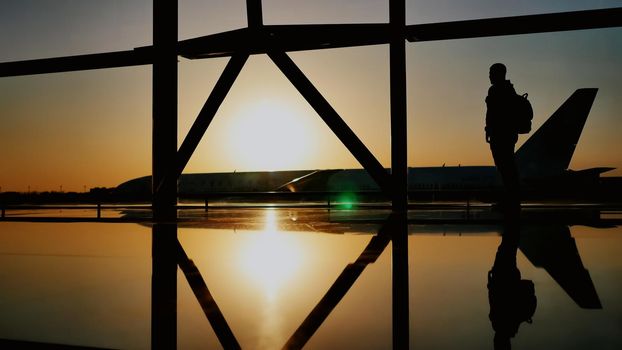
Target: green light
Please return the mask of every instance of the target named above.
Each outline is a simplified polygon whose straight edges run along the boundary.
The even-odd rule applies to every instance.
[[[353,193],[343,193],[337,198],[338,206],[341,208],[346,209],[350,209],[354,208],[357,203],[357,199],[355,194]]]

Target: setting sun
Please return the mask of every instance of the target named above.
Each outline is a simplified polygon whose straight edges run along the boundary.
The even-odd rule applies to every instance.
[[[300,167],[309,156],[312,148],[312,139],[309,128],[304,119],[299,117],[296,111],[285,102],[281,101],[275,102],[268,100],[262,100],[247,105],[236,118],[236,123],[230,126],[228,142],[231,155],[247,167],[267,170],[288,169]]]

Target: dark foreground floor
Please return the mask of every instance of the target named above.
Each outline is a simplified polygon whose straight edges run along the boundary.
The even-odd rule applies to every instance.
[[[180,224],[154,225],[142,223],[62,222],[22,222],[0,221],[0,340],[0,348],[20,346],[50,349],[56,344],[101,348],[144,349],[152,346],[174,344],[181,349],[233,347],[248,349],[279,349],[285,346],[324,349],[383,349],[404,345],[413,349],[492,349],[496,332],[498,345],[510,343],[513,349],[622,349],[622,230],[615,225],[622,215],[613,209],[576,207],[524,209],[522,222],[516,226],[518,239],[514,245],[507,232],[513,232],[498,213],[485,208],[444,207],[410,212],[407,223],[389,218],[387,210],[303,209],[231,209],[182,211]],[[27,216],[68,216],[67,212],[31,211]],[[106,212],[103,217],[141,217],[132,212]],[[488,275],[494,263],[498,267],[492,283]],[[400,297],[400,290],[407,290],[406,298]]]

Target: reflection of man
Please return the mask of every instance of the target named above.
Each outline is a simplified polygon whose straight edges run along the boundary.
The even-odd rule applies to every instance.
[[[494,350],[511,349],[510,339],[515,336],[521,323],[525,321],[530,323],[537,304],[533,282],[529,280],[522,280],[520,272],[517,267],[516,258],[519,241],[519,228],[518,221],[513,219],[506,219],[501,243],[498,248],[493,266],[488,275],[488,292],[490,308],[489,318],[495,332],[494,341]]]
[[[519,206],[520,202],[519,197],[519,185],[518,172],[516,166],[514,154],[515,143],[517,142],[518,135],[514,121],[512,119],[512,102],[516,95],[514,88],[510,81],[505,79],[506,75],[506,66],[500,63],[495,63],[490,67],[489,78],[492,85],[489,89],[486,99],[487,110],[486,115],[486,124],[485,128],[486,136],[486,140],[490,145],[493,158],[498,171],[499,171],[506,191],[505,202],[509,207]]]

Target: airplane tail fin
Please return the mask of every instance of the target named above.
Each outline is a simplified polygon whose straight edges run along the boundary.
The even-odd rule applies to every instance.
[[[528,260],[536,267],[544,268],[562,288],[581,308],[592,309],[602,309],[602,305],[598,294],[589,272],[583,265],[575,240],[571,235],[570,230],[567,225],[549,225],[535,226],[525,225],[521,227],[520,236],[520,249]]]
[[[597,92],[598,88],[583,88],[575,91],[557,110],[516,152],[517,165],[522,178],[554,176],[561,174],[568,169],[571,159]]]

